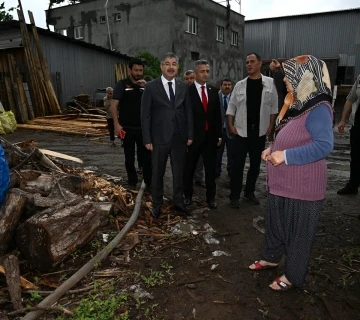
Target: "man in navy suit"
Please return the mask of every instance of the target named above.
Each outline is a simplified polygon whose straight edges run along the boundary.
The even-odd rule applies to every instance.
[[[152,166],[153,170],[152,179],[152,194],[153,206],[152,215],[157,219],[160,215],[160,210],[162,205],[164,192],[163,179],[166,167],[168,156],[170,155],[172,168],[173,180],[173,194],[174,210],[185,214],[189,213],[183,203],[183,184],[184,166],[187,146],[192,144],[194,134],[193,129],[193,114],[190,102],[188,87],[184,82],[175,79],[179,66],[179,58],[173,53],[166,53],[161,61],[161,66],[162,76],[146,84],[141,103],[141,122],[143,137],[143,141],[146,148],[152,152]]]
[[[203,158],[205,173],[206,195],[206,200],[210,208],[216,209],[217,205],[215,200],[216,188],[216,184],[215,180],[216,176],[217,147],[221,145],[222,141],[222,122],[218,89],[207,84],[209,76],[210,68],[208,61],[204,60],[199,60],[195,62],[195,82],[189,86],[189,92],[194,122],[194,140],[192,145],[188,147],[188,151],[186,156],[186,160],[184,176],[184,204],[188,205],[192,202],[193,188],[193,177],[200,154]]]

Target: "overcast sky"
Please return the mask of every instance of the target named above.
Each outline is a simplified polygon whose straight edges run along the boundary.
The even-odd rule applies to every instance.
[[[299,1],[291,0],[241,0],[241,12],[245,17],[246,20],[274,17],[278,16],[302,14],[346,9],[360,7],[360,0],[303,0]],[[27,9],[33,12],[36,23],[37,26],[45,28],[46,27],[45,18],[45,11],[48,6],[48,0],[22,0],[23,8],[28,21]],[[17,0],[0,0],[0,2],[5,1],[5,7],[7,8],[12,7],[17,5]],[[236,1],[232,0],[231,3],[231,8],[235,11],[239,12],[239,6]],[[17,13],[13,12],[14,19],[17,19]],[[216,0],[216,2],[222,2],[226,4],[226,1]],[[104,4],[107,1],[103,0]],[[109,0],[110,2],[115,0]]]

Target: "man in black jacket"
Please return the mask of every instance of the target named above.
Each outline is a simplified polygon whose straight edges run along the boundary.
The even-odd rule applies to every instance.
[[[215,196],[216,192],[216,184],[215,180],[216,176],[217,148],[222,142],[222,122],[218,89],[207,84],[209,76],[210,69],[208,61],[204,60],[199,60],[195,62],[195,82],[189,86],[189,92],[194,120],[194,140],[192,145],[188,147],[184,176],[184,204],[188,205],[192,202],[193,188],[193,177],[199,157],[202,155],[205,169],[206,196],[206,200],[210,208],[216,208]]]
[[[138,178],[135,166],[135,147],[136,145],[138,159],[142,164],[144,181],[148,189],[151,185],[151,154],[146,149],[143,143],[141,127],[141,100],[143,93],[146,80],[142,80],[143,74],[144,64],[141,59],[135,58],[129,61],[129,77],[119,81],[116,85],[113,94],[113,98],[111,107],[112,117],[114,121],[115,134],[118,136],[125,134],[123,138],[123,142],[125,157],[125,163],[128,179],[128,184],[131,189],[135,188],[138,181]]]

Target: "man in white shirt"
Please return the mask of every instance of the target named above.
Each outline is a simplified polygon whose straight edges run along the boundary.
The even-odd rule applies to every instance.
[[[234,87],[226,114],[228,121],[229,131],[234,137],[234,158],[233,169],[230,179],[230,205],[234,208],[239,208],[239,202],[243,181],[243,173],[247,154],[249,154],[250,163],[250,167],[248,171],[244,193],[245,198],[255,205],[260,203],[254,193],[256,182],[260,172],[261,154],[265,148],[266,138],[270,133],[275,124],[276,117],[278,112],[278,97],[275,85],[273,79],[262,75],[260,71],[262,63],[260,56],[256,53],[251,53],[247,55],[246,64],[248,75],[245,79],[238,82]]]

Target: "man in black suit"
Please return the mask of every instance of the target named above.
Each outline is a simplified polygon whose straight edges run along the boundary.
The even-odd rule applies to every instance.
[[[195,62],[195,82],[189,86],[189,91],[194,119],[194,141],[192,145],[188,147],[184,177],[184,205],[191,204],[193,192],[193,178],[198,159],[202,154],[205,171],[206,195],[206,200],[210,208],[216,208],[217,206],[215,201],[216,187],[215,179],[216,175],[217,147],[221,145],[222,141],[222,122],[218,89],[207,84],[209,76],[210,69],[208,61],[204,60],[199,60]]]
[[[183,203],[183,172],[187,146],[191,146],[193,139],[193,115],[191,107],[187,84],[179,80],[175,79],[179,66],[179,59],[174,53],[166,53],[161,62],[161,66],[162,76],[146,84],[142,98],[141,109],[141,121],[144,145],[147,149],[152,151],[152,163],[153,167],[152,184],[152,194],[153,206],[152,215],[157,219],[160,215],[160,211],[163,200],[163,179],[169,154],[170,154],[173,178],[173,194],[174,210],[184,213],[188,213],[186,208]]]

